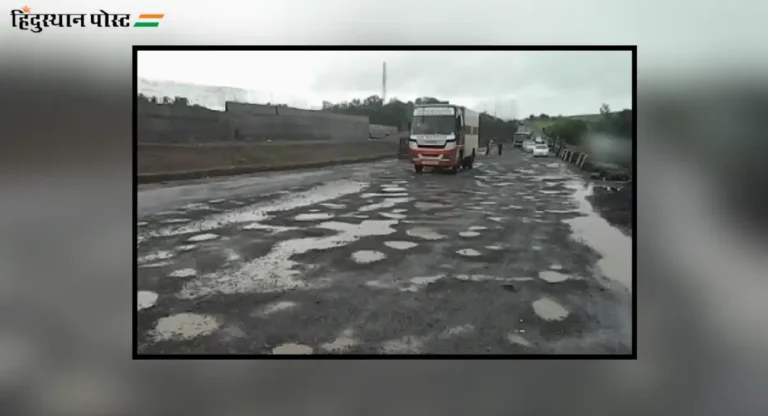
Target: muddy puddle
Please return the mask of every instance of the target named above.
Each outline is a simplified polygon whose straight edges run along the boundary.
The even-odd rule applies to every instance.
[[[632,239],[610,224],[595,211],[587,199],[592,193],[592,186],[577,182],[571,182],[567,186],[575,191],[572,196],[581,216],[564,221],[571,226],[574,237],[584,242],[601,254],[602,258],[598,261],[597,265],[603,277],[619,283],[631,293],[632,289]]]

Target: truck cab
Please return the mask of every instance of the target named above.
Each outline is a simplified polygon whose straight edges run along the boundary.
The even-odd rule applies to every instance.
[[[512,142],[513,147],[519,148],[523,148],[523,146],[524,142],[530,139],[531,134],[529,133],[522,132],[518,132],[513,135],[513,144]]]

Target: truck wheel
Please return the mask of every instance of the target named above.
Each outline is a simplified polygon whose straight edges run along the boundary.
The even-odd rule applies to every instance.
[[[422,173],[423,171],[423,166],[418,165],[414,165],[414,169],[416,173]]]
[[[449,169],[449,173],[453,175],[453,174],[457,174],[457,173],[460,168],[462,164],[462,160],[460,157],[453,166]]]

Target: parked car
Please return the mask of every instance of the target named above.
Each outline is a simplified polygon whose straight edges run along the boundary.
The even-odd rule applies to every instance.
[[[541,144],[535,144],[532,151],[534,157],[544,156],[545,157],[549,156],[549,147],[547,144],[543,143]]]

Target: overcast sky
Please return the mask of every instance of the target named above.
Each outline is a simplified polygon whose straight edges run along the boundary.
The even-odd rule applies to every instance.
[[[324,100],[334,102],[382,94],[382,63],[387,62],[387,98],[397,98],[405,101],[424,96],[436,97],[508,118],[526,117],[531,114],[567,115],[597,113],[601,104],[606,102],[614,110],[630,108],[632,99],[631,52],[553,52],[549,51],[425,52],[398,51],[384,52],[355,51],[279,52],[143,51],[138,54],[138,75],[142,78],[241,88],[254,91],[255,101],[281,101],[317,106]]]

